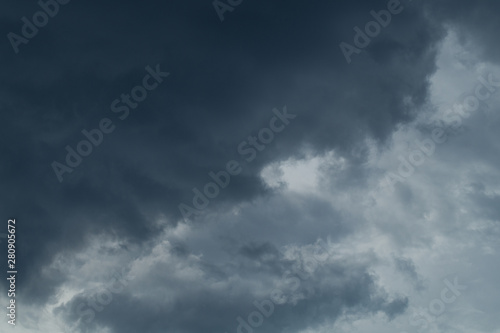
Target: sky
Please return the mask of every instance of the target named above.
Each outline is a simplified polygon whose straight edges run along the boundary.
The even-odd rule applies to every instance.
[[[0,115],[3,129],[0,133],[0,236],[3,276],[8,277],[8,235],[14,234],[7,220],[15,218],[15,296],[9,296],[13,280],[0,283],[1,332],[104,333],[272,333],[425,333],[500,333],[499,251],[500,247],[500,48],[498,41],[500,2],[492,0],[253,1],[241,0],[135,1],[3,0],[0,25],[5,37],[0,45]],[[15,299],[15,316],[7,309]]]

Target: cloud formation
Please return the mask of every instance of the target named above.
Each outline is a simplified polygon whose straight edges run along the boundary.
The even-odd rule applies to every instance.
[[[310,4],[297,1],[234,1],[222,21],[211,0],[172,3],[97,1],[59,3],[59,10],[28,42],[12,47],[8,33],[22,35],[24,22],[53,1],[12,4],[0,14],[5,37],[0,56],[5,66],[0,74],[1,142],[2,216],[17,218],[19,277],[19,324],[15,329],[21,332],[246,332],[395,332],[427,330],[498,333],[496,282],[500,271],[491,264],[497,259],[499,228],[498,150],[499,96],[493,93],[450,134],[412,175],[385,187],[386,175],[398,169],[401,156],[407,156],[437,128],[450,129],[450,113],[460,99],[474,92],[478,77],[500,77],[494,1],[343,1]],[[202,209],[193,204],[194,188],[201,189],[232,161],[242,161],[240,172]],[[468,288],[437,317],[429,305],[455,277]],[[364,47],[356,46],[356,27],[363,27],[391,8],[391,20]],[[54,162],[67,165],[68,146],[83,157],[71,172],[54,172]],[[284,107],[294,117],[283,131],[275,131],[271,122]],[[250,163],[240,151],[244,142],[257,153]],[[187,203],[204,214],[182,214],[181,203]],[[347,62],[342,41],[358,47]],[[115,125],[112,134],[104,132],[103,118]],[[83,139],[93,144],[92,153],[86,154]],[[2,322],[0,326],[8,332],[13,328]],[[7,299],[1,285],[0,302]],[[316,261],[317,253],[328,253]]]

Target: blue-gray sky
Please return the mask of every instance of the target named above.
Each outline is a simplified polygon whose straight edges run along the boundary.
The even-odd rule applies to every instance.
[[[0,112],[3,128],[0,134],[1,219],[17,218],[17,327],[0,320],[0,332],[179,333],[283,332],[306,333],[341,332],[470,332],[500,332],[498,278],[500,199],[499,145],[500,107],[500,49],[497,42],[499,2],[493,1],[303,1],[196,0],[171,2],[143,1],[3,1],[0,19],[5,38],[0,45]],[[0,284],[0,304],[8,304],[6,283]],[[0,237],[2,250],[7,258],[6,240]]]

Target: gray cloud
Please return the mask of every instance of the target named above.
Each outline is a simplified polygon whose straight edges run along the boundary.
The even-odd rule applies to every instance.
[[[452,249],[486,270],[480,255],[496,255],[498,232],[497,148],[498,104],[496,97],[487,101],[485,111],[467,118],[466,131],[456,135],[406,182],[396,185],[394,192],[377,192],[377,182],[403,150],[401,141],[412,140],[428,128],[428,112],[440,112],[436,101],[464,91],[449,92],[463,81],[449,77],[465,70],[477,73],[497,61],[495,2],[402,1],[403,10],[348,65],[338,45],[353,40],[354,28],[371,20],[370,11],[387,8],[387,1],[343,1],[309,4],[297,1],[243,2],[221,22],[210,1],[172,3],[97,1],[69,3],[16,54],[6,37],[1,48],[0,115],[4,128],[0,135],[1,214],[18,219],[18,261],[23,264],[19,302],[48,310],[48,315],[92,333],[105,326],[112,332],[161,332],[235,331],[238,316],[245,318],[254,310],[253,300],[264,300],[274,288],[284,287],[283,274],[303,265],[318,239],[327,241],[332,256],[316,269],[285,304],[278,305],[259,331],[322,331],[347,324],[362,325],[365,318],[380,318],[395,331],[408,310],[426,303],[422,294],[434,291],[440,262],[448,269],[461,271],[455,261],[440,257]],[[239,160],[238,144],[268,125],[273,109],[284,106],[298,117],[250,163],[243,164],[243,169],[201,215],[184,222],[177,205],[192,201],[193,189],[211,181],[207,173],[224,169],[227,160]],[[67,145],[74,147],[84,138],[80,131],[96,128],[102,118],[109,118],[117,128],[60,183],[51,167],[53,160],[64,163]],[[98,276],[108,274],[119,266],[126,267],[131,284],[88,323],[81,322],[74,308],[105,286]],[[113,101],[142,82],[146,67],[158,64],[171,75],[122,121],[110,108]],[[23,16],[31,17],[39,8],[37,2],[13,4],[0,13],[2,31],[20,33]],[[445,47],[474,50],[446,60],[456,66],[450,70],[442,60]],[[271,165],[281,186],[272,187],[260,172]],[[311,190],[292,186],[287,170],[295,170],[292,179],[310,182]],[[486,293],[470,304],[496,304]],[[459,36],[457,45],[443,46],[452,32]],[[319,167],[292,168],[317,158]],[[496,319],[483,309],[492,332]],[[432,257],[427,265],[422,261],[423,252]],[[436,75],[450,75],[436,85]]]

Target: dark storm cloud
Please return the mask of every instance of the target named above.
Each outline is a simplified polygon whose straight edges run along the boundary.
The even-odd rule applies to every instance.
[[[19,261],[23,263],[24,278],[18,282],[33,304],[44,303],[65,280],[57,274],[39,274],[58,253],[82,250],[93,235],[100,233],[115,235],[130,243],[148,240],[161,229],[153,221],[163,213],[171,226],[179,219],[178,203],[192,200],[191,188],[208,182],[208,172],[221,170],[227,161],[238,157],[236,149],[241,141],[268,124],[272,108],[287,105],[289,112],[298,115],[297,120],[239,175],[210,208],[226,203],[244,202],[268,191],[259,179],[258,172],[266,164],[300,154],[297,148],[306,144],[316,153],[335,148],[349,158],[351,151],[367,134],[382,142],[399,123],[413,119],[413,106],[425,102],[429,76],[434,70],[435,45],[442,35],[440,28],[429,23],[417,4],[410,4],[351,65],[347,65],[338,45],[342,40],[352,41],[354,25],[362,25],[370,19],[369,10],[386,9],[386,1],[345,1],[311,4],[297,1],[245,2],[221,24],[210,1],[158,2],[72,2],[60,8],[60,13],[16,54],[6,38],[1,47],[4,69],[1,74],[1,121],[5,125],[1,135],[2,214],[19,219]],[[72,174],[64,174],[64,183],[59,183],[50,165],[54,160],[64,162],[66,144],[74,147],[83,137],[80,130],[96,128],[103,117],[111,118],[116,128]],[[360,271],[354,274],[353,282],[342,281],[341,286],[350,286],[340,298],[342,303],[321,308],[343,289],[337,286],[313,297],[311,309],[321,317],[329,311],[336,315],[344,303],[378,310],[383,302],[370,303],[372,279]],[[146,66],[157,65],[172,74],[121,122],[110,109],[111,102],[142,82]],[[20,32],[22,15],[30,16],[40,8],[33,2],[7,10],[2,14],[4,31]],[[196,324],[174,313],[165,317],[172,319],[175,327],[193,331],[205,325],[202,320]],[[187,305],[180,303],[174,309],[197,308],[198,296],[194,293],[183,296]],[[109,318],[102,321],[125,333],[131,322]],[[313,202],[310,207],[326,214],[330,212],[321,202]],[[225,303],[210,309],[214,314],[230,308]],[[162,319],[154,327],[160,330],[171,325]],[[293,317],[294,309],[285,307],[283,318]],[[232,322],[234,312],[229,311],[223,323]],[[322,216],[311,214],[313,221],[326,221]],[[386,313],[398,313],[392,306],[387,306]],[[354,163],[362,163],[364,158],[353,158]],[[304,238],[314,239],[317,234],[311,233]],[[123,301],[132,308],[132,298]]]

